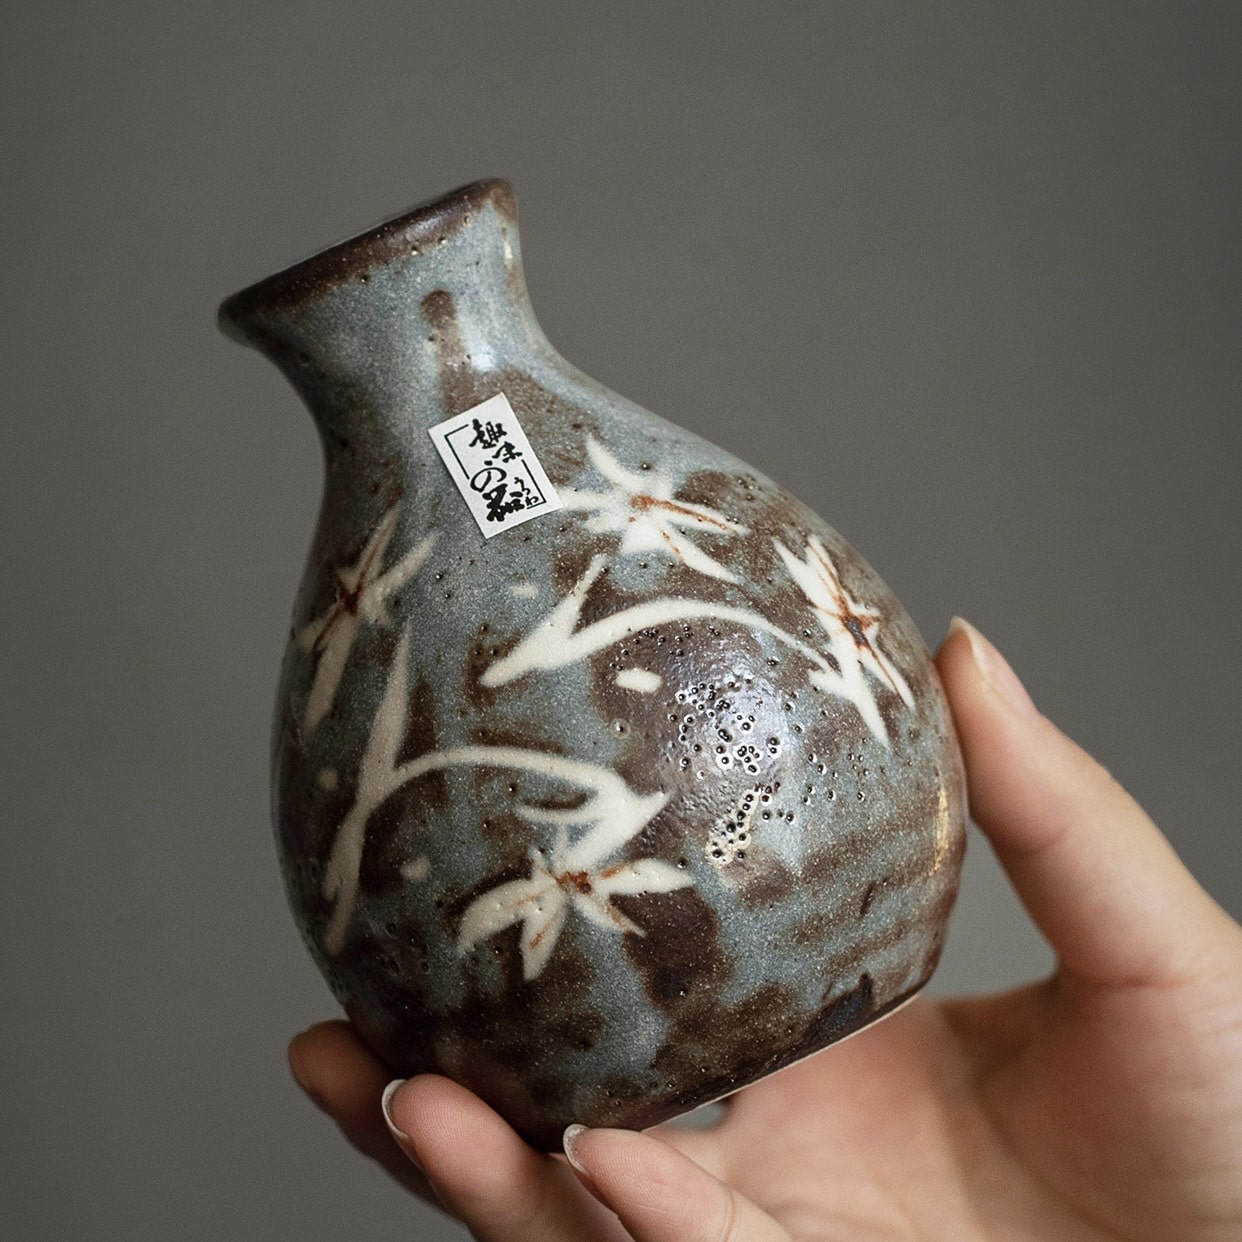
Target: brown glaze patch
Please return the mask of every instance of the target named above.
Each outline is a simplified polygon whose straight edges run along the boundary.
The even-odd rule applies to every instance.
[[[799,1009],[787,990],[773,981],[759,987],[737,1005],[726,1006],[713,998],[681,1014],[674,1033],[653,1057],[653,1070],[675,1082],[696,1084],[700,1098],[709,1099],[732,1091],[774,1068],[779,1049],[787,1047],[791,1034],[788,1017]]]
[[[509,654],[522,641],[523,633],[518,632],[495,642],[476,642],[469,647],[462,663],[462,673],[460,683],[463,702],[475,711],[479,717],[486,717],[497,697],[506,687],[487,687],[481,680],[483,674],[491,664]]]
[[[741,1005],[720,1012],[711,1036],[699,1043],[684,1030],[663,1046],[652,1061],[653,1076],[662,1081],[616,1115],[594,1124],[617,1124],[645,1129],[705,1100],[724,1096],[829,1045],[873,1021],[900,1003],[904,996],[877,1008],[870,977],[865,972],[847,993],[828,996],[820,1009],[802,1029],[779,1016],[793,1012],[789,997],[776,984],[762,988]],[[635,1096],[632,1086],[627,1092],[619,1083],[613,1089],[614,1096]],[[732,1065],[731,1071],[721,1071],[721,1065]]]
[[[422,314],[431,328],[436,354],[444,405],[449,410],[465,411],[498,391],[481,380],[463,343],[453,297],[446,289],[437,289],[427,294],[420,303]]]
[[[802,1046],[807,1049],[822,1047],[838,1039],[863,1025],[875,1015],[875,1008],[872,979],[869,974],[863,973],[854,989],[828,1001],[808,1027]]]
[[[765,542],[754,538],[754,506],[758,485],[752,476],[746,476],[745,482],[734,476],[717,470],[702,470],[690,473],[679,486],[677,499],[689,505],[697,505],[717,511],[737,525],[751,530],[751,537],[745,537],[745,543]],[[734,531],[734,525],[723,525],[719,528],[724,531]]]
[[[745,908],[752,910],[784,902],[796,894],[800,887],[798,877],[776,856],[764,852],[761,830],[753,836],[745,858],[740,858],[725,867],[726,881],[730,883]]]
[[[565,1079],[565,1055],[587,1056],[603,1033],[603,1019],[582,996],[596,970],[578,944],[572,922],[564,930],[557,950],[537,980],[523,980],[517,933],[513,928],[498,934],[490,946],[494,957],[504,967],[505,983],[499,995],[492,995],[479,976],[477,955],[467,958],[465,974],[469,992],[461,1007],[440,1016],[428,1015],[425,1023],[415,1030],[393,1031],[387,1044],[400,1041],[395,1060],[400,1064],[420,1056],[421,1050],[434,1044],[437,1071],[446,1072],[478,1093],[494,1107],[502,1108],[520,1133],[545,1148],[554,1148],[573,1108],[570,1088]]]
[[[470,739],[473,744],[497,747],[511,747],[516,749],[535,750],[543,754],[564,755],[565,749],[561,743],[541,737],[532,729],[522,731],[497,728],[480,723],[475,723],[470,730]],[[484,769],[492,771],[497,769]]]
[[[866,887],[859,905],[859,917],[865,917],[869,911],[879,886],[876,882],[871,882]]]
[[[427,791],[420,787],[421,781],[401,788],[379,806],[368,819],[359,871],[359,894],[368,898],[400,894],[407,886],[400,869],[410,856],[411,849],[426,841],[427,826],[436,816],[427,812]]]
[[[480,878],[472,885],[455,894],[443,907],[446,924],[455,940],[466,911],[474,901],[503,884],[531,877],[531,863],[528,855],[529,841],[524,841],[521,848],[503,851],[512,856],[510,861]],[[488,818],[480,827],[488,837],[497,836],[504,842],[517,842],[521,839],[514,830],[515,820],[509,816],[494,816]],[[520,923],[496,933],[496,937],[512,938],[515,951],[520,933]]]
[[[690,887],[663,894],[657,902],[617,895],[613,901],[624,914],[641,922],[645,934],[625,937],[624,945],[627,956],[639,974],[644,988],[658,1009],[684,1010],[701,1004],[701,996],[722,987],[732,974],[732,968],[721,948],[718,921],[713,909]]]
[[[397,757],[397,764],[433,753],[440,749],[440,742],[435,723],[436,696],[430,684],[420,677],[409,696],[405,733]],[[426,773],[414,783],[418,790],[420,803],[434,811],[445,812],[449,809],[450,799],[446,776],[442,770],[433,770]]]
[[[534,447],[545,470],[558,485],[582,469],[587,463],[586,443],[588,435],[598,435],[597,419],[591,411],[541,386],[527,372],[505,367],[490,376],[498,391],[504,392]]]

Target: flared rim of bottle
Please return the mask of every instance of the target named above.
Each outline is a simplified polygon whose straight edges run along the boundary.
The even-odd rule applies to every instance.
[[[447,194],[424,202],[369,229],[318,252],[228,297],[219,307],[218,323],[227,336],[245,342],[250,340],[246,325],[258,317],[305,302],[351,280],[365,280],[370,272],[398,258],[415,257],[469,224],[475,215],[490,205],[507,218],[516,222],[516,200],[511,186],[505,179],[493,178],[473,182]]]

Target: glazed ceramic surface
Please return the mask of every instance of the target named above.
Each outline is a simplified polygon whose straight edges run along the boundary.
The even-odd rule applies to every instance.
[[[514,200],[505,183],[474,184],[241,292],[221,308],[225,330],[273,358],[304,397],[323,435],[327,486],[282,670],[273,746],[275,828],[290,899],[306,943],[351,1019],[399,1074],[440,1071],[476,1090],[536,1144],[554,1147],[568,1122],[645,1127],[728,1092],[864,1026],[919,990],[934,969],[958,880],[965,822],[961,766],[941,690],[917,630],[873,570],[819,517],[741,461],[595,384],[554,353],[532,317],[521,274]],[[462,414],[458,445],[482,515],[477,521],[428,429]],[[562,506],[535,494],[517,467],[534,457]]]

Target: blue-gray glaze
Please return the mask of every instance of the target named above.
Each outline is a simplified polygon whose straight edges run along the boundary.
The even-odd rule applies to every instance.
[[[535,1144],[553,1149],[568,1122],[645,1127],[728,1092],[859,1029],[919,990],[934,969],[960,874],[965,800],[960,757],[937,676],[910,618],[864,560],[813,512],[739,460],[605,389],[559,358],[538,329],[524,289],[512,191],[494,180],[467,187],[242,291],[221,307],[224,330],[274,359],[301,393],[319,426],[327,461],[324,498],[282,668],[273,744],[275,828],[290,900],[306,943],[348,1014],[397,1074],[440,1071],[475,1089]],[[484,539],[433,448],[426,429],[499,393],[506,396],[566,507]]]

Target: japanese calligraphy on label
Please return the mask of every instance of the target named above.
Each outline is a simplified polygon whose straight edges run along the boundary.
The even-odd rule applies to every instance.
[[[563,507],[503,392],[429,429],[431,439],[483,535],[487,538],[536,517]]]

